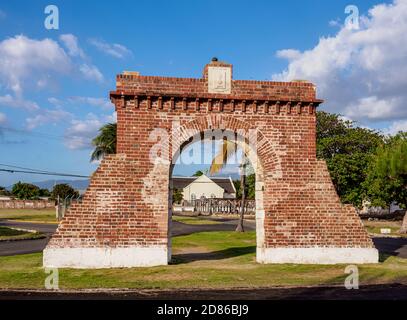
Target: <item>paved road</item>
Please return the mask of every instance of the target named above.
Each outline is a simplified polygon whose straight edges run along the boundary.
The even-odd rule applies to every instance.
[[[0,226],[16,227],[19,228],[34,230],[47,234],[53,234],[57,228],[57,224],[46,224],[38,223],[20,222],[0,219]]]
[[[0,300],[30,299],[28,300],[43,299],[61,300],[70,299],[79,299],[83,300],[104,299],[114,300],[115,299],[133,300],[137,299],[144,300],[159,300],[163,299],[168,300],[221,300],[225,299],[230,300],[335,300],[339,299],[344,300],[407,300],[407,286],[402,284],[389,284],[387,285],[378,285],[362,286],[357,290],[346,290],[343,286],[320,287],[273,288],[219,289],[202,289],[150,290],[121,290],[85,291],[68,291],[56,292],[28,290],[0,290]]]
[[[0,242],[0,256],[4,256],[24,254],[34,253],[43,251],[43,250],[48,242],[51,235],[56,231],[57,225],[55,224],[43,224],[33,223],[19,222],[4,220],[0,220],[0,226],[4,226],[21,228],[25,229],[34,230],[45,234],[46,238],[34,240],[5,241]]]
[[[374,237],[373,241],[376,247],[379,251],[381,253],[392,255],[407,259],[407,238],[400,238],[378,237]]]
[[[0,220],[0,226],[11,226],[35,230],[45,233],[48,238],[42,239],[5,242],[0,242],[0,256],[23,254],[41,252],[45,247],[49,240],[49,237],[55,232],[57,225],[55,224],[44,224],[17,222],[4,220]],[[200,225],[189,225],[174,221],[172,223],[172,235],[175,236],[193,234],[191,233],[206,231],[233,231],[236,227],[236,220],[224,218],[226,219],[216,219],[223,222],[222,224]],[[381,253],[398,256],[403,258],[407,258],[407,238],[391,238],[380,237],[372,239]],[[255,221],[245,221],[246,230],[255,230]],[[214,219],[209,217],[205,219]]]

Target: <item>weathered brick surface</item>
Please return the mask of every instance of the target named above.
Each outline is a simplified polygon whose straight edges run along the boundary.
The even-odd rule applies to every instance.
[[[50,242],[49,247],[104,247],[148,246],[168,244],[169,181],[172,165],[166,162],[151,162],[148,155],[158,140],[151,138],[151,134],[157,127],[173,134],[163,145],[163,154],[176,152],[180,145],[196,134],[215,129],[222,129],[232,132],[243,130],[257,129],[257,210],[264,210],[264,229],[257,231],[265,237],[262,246],[267,248],[290,247],[350,247],[371,248],[373,245],[353,207],[342,205],[334,189],[325,162],[316,159],[316,121],[315,108],[322,102],[317,99],[314,85],[300,82],[284,83],[261,81],[233,81],[231,95],[208,94],[206,70],[202,79],[192,79],[123,75],[117,76],[117,89],[110,94],[116,107],[118,122],[118,135],[117,154],[105,158],[94,175],[82,203],[73,205]],[[174,135],[174,123],[180,124],[176,129]]]

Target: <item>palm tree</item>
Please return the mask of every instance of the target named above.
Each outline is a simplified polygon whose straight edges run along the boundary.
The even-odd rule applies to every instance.
[[[106,154],[115,154],[116,152],[117,125],[117,123],[108,123],[100,128],[98,136],[93,139],[92,143],[95,147],[95,148],[91,156],[91,161],[99,160],[103,158]]]
[[[226,139],[224,139],[221,147],[219,152],[212,161],[209,171],[211,175],[218,173],[227,163],[230,158],[237,153],[238,147],[237,143],[229,141]],[[247,162],[245,150],[243,150],[242,161],[240,167],[241,171],[240,178],[240,186],[242,198],[241,201],[241,207],[238,224],[235,232],[244,232],[244,224],[243,226],[245,208],[246,194],[245,190],[246,178],[246,172]]]

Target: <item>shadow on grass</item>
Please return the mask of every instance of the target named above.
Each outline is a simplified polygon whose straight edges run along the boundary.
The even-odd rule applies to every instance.
[[[382,263],[386,262],[386,260],[393,256],[394,256],[394,255],[386,253],[380,252],[379,253],[379,262]]]
[[[382,262],[386,261],[390,256],[397,256],[402,258],[406,258],[406,250],[402,248],[407,247],[407,239],[401,238],[394,238],[378,237],[374,237],[373,240],[375,246],[379,251],[379,257],[380,255],[379,261]]]
[[[179,264],[183,264],[190,263],[195,261],[210,260],[218,260],[231,258],[248,254],[256,253],[256,246],[248,246],[246,247],[238,247],[228,248],[223,250],[208,252],[198,253],[194,253],[176,254],[172,256],[171,263],[175,265]]]

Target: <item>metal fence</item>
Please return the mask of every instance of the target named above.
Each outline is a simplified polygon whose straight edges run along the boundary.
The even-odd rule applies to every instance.
[[[203,215],[222,214],[240,214],[242,206],[242,201],[237,199],[200,199],[198,200],[188,201],[184,200],[182,203],[182,207],[193,207],[195,212]],[[63,218],[66,212],[73,203],[78,203],[82,202],[82,196],[76,197],[72,196],[70,197],[62,198],[58,198],[56,202],[56,216],[59,222]],[[245,200],[245,214],[250,215],[255,215],[255,200]]]
[[[56,201],[56,218],[57,218],[59,222],[64,216],[69,207],[73,204],[71,203],[80,202],[78,203],[82,202],[82,195],[78,196],[80,197],[71,196],[65,197],[67,198],[62,198],[58,197]]]
[[[201,214],[205,215],[218,214],[237,214],[241,212],[242,205],[242,201],[237,199],[198,199],[200,200],[186,201],[184,200],[182,204],[183,207],[194,207],[194,211]],[[255,214],[255,200],[245,200],[245,214]]]

